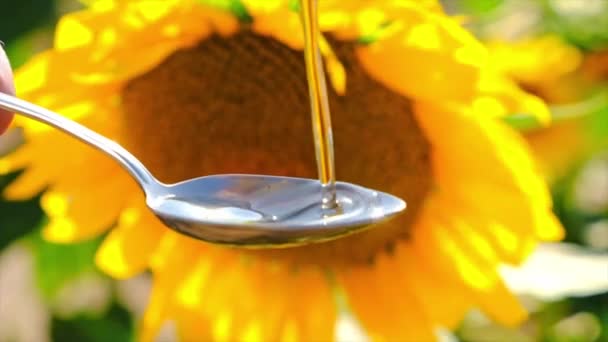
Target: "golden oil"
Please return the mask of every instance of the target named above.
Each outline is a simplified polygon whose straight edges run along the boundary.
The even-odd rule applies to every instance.
[[[300,9],[305,42],[305,47],[304,51],[311,106],[312,121],[319,178],[323,188],[322,201],[323,207],[327,209],[333,209],[337,207],[333,142],[331,123],[331,118],[328,101],[324,69],[319,47],[319,41],[320,31],[318,25],[318,19],[317,0],[300,0]]]

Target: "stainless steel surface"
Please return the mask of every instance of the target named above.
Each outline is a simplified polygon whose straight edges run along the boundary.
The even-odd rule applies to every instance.
[[[77,123],[51,111],[12,96],[0,93],[0,107],[55,127],[69,134],[109,155],[128,171],[141,187],[146,196],[147,205],[167,226],[179,232],[204,241],[255,248],[292,246],[329,240],[359,231],[402,212],[405,208],[405,202],[394,196],[347,183],[336,182],[338,209],[324,210],[321,205],[321,184],[318,180],[297,178],[256,175],[219,175],[203,177],[168,185],[156,180],[143,164],[117,143]]]

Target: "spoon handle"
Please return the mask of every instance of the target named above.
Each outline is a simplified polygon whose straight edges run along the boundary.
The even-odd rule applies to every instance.
[[[34,120],[41,122],[56,128],[107,154],[118,162],[123,168],[127,170],[138,183],[145,192],[147,188],[159,183],[138,159],[117,143],[75,122],[49,110],[10,95],[0,93],[0,108],[11,111]]]

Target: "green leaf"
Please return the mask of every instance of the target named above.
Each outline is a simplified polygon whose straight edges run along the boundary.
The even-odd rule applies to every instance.
[[[580,298],[573,298],[569,300],[572,304],[574,312],[590,312],[596,315],[599,320],[602,327],[601,331],[601,335],[596,341],[608,341],[608,293],[604,293],[596,295]]]
[[[576,46],[584,50],[600,50],[608,47],[608,11],[605,10],[605,4],[597,1],[593,1],[594,4],[588,4],[584,1],[560,0],[554,0],[550,1],[544,0],[543,3],[542,23],[546,31],[559,35],[571,44]]]
[[[52,44],[52,33],[50,25],[49,27],[32,31],[27,34],[21,35],[6,45],[6,52],[11,63],[12,68],[16,70],[28,61],[36,52],[40,51],[41,48],[48,47]]]
[[[577,178],[580,173],[582,164],[576,162],[572,167],[567,174],[555,182],[552,186],[553,210],[556,215],[566,230],[566,235],[563,242],[569,242],[581,245],[584,245],[585,238],[584,233],[587,226],[592,220],[589,216],[577,209],[574,203],[573,194]]]
[[[253,21],[253,19],[241,1],[237,0],[198,0],[202,3],[208,5],[226,10],[230,12],[236,16],[240,21],[249,23]]]
[[[2,10],[0,10],[0,39],[9,44],[18,37],[36,27],[52,22],[54,19],[54,12],[55,0],[29,0],[27,1],[14,1],[9,4],[3,2]]]
[[[0,199],[0,251],[7,247],[11,243],[29,234],[38,227],[44,216],[39,204],[39,196],[25,201],[9,202]],[[13,173],[8,175],[0,176],[0,194],[5,187],[17,177],[18,173]]]
[[[394,22],[392,21],[386,21],[382,23],[374,30],[374,31],[368,34],[366,34],[358,38],[357,42],[361,44],[366,45],[371,44],[377,41],[391,26]]]
[[[462,9],[468,13],[475,15],[483,15],[493,11],[494,10],[504,3],[504,0],[461,0],[461,5]]]
[[[562,105],[555,105],[550,107],[552,122],[558,122],[582,118],[591,121],[592,125],[589,129],[591,134],[605,140],[608,133],[608,89],[600,88],[586,98],[582,99],[578,102]],[[504,122],[516,129],[524,132],[542,128],[541,122],[534,115],[527,113],[517,113],[503,117]]]
[[[71,244],[57,244],[48,242],[44,240],[39,232],[31,238],[35,260],[36,281],[44,297],[48,299],[52,299],[58,290],[67,282],[86,272],[98,272],[94,263],[94,257],[97,249],[102,239],[98,238],[93,240]]]
[[[503,120],[512,127],[520,131],[528,131],[539,128],[541,125],[539,121],[536,116],[530,114],[526,114],[520,113],[522,114],[516,114],[505,116]]]
[[[597,111],[590,116],[589,125],[589,136],[596,145],[601,148],[608,146],[608,104],[606,106]]]
[[[83,315],[68,320],[64,320],[54,317],[52,321],[51,336],[53,341],[105,342],[107,341],[118,342],[128,342],[133,341],[134,327],[133,320],[128,311],[117,303],[113,303],[109,310],[103,315],[99,317],[95,317]]]
[[[288,5],[289,9],[296,13],[300,12],[301,4],[299,0],[289,0]]]

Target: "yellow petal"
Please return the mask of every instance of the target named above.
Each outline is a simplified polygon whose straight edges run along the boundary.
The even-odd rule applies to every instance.
[[[528,315],[526,310],[515,296],[506,288],[502,282],[498,282],[497,285],[489,289],[476,293],[477,301],[476,301],[481,309],[493,320],[503,325],[514,327],[520,324],[527,319]]]
[[[212,341],[213,337],[211,333],[211,327],[207,318],[200,315],[200,313],[195,310],[185,308],[180,306],[173,309],[172,312],[173,313],[177,329],[177,333],[180,341]],[[140,339],[140,341],[154,341],[154,338],[146,338],[151,335],[145,331],[146,339]]]
[[[298,341],[309,341],[313,340],[326,341],[333,340],[336,317],[336,306],[333,294],[332,289],[322,269],[315,268],[311,267],[298,270],[292,277],[288,278],[290,280],[287,288],[288,298],[297,298],[297,301],[290,302],[286,309],[287,317],[292,317],[295,324],[299,336]]]
[[[499,224],[519,232],[535,232],[538,237],[550,240],[557,240],[563,237],[563,231],[551,211],[551,199],[546,185],[536,168],[522,138],[503,124],[491,118],[467,115],[465,110],[455,109],[444,109],[425,103],[417,103],[416,114],[434,148],[432,157],[438,186],[455,197],[455,202],[463,200],[478,212],[491,212],[486,217],[496,218]]]
[[[493,41],[487,43],[492,58],[491,59],[493,67],[515,79],[519,82],[532,83],[555,81],[560,77],[575,70],[580,65],[582,58],[581,53],[573,46],[569,45],[560,38],[552,35],[546,35],[513,42]]]
[[[395,267],[393,272],[397,273],[397,276],[406,278],[410,286],[412,293],[419,301],[424,312],[427,313],[431,321],[449,329],[455,329],[460,323],[462,319],[471,307],[474,300],[472,292],[469,288],[464,287],[462,283],[455,281],[451,278],[446,276],[442,270],[437,270],[412,248],[409,243],[405,243],[399,246],[394,256],[395,260]]]
[[[477,258],[471,258],[470,251],[466,251],[448,238],[446,232],[438,233],[447,227],[438,227],[434,221],[433,216],[426,213],[420,228],[425,228],[415,230],[414,242],[412,246],[416,254],[421,256],[422,260],[427,260],[434,269],[442,270],[444,276],[456,283],[461,283],[470,289],[470,294],[473,300],[473,305],[480,308],[499,323],[509,325],[516,325],[527,317],[526,311],[512,294],[507,290],[496,272],[497,267],[485,268]]]
[[[485,61],[485,50],[461,27],[451,19],[414,8],[402,9],[402,20],[396,23],[390,34],[375,42],[358,49],[358,56],[368,72],[375,78],[392,89],[411,98],[445,102],[456,101],[471,101],[476,91],[475,87],[480,76],[481,67]]]
[[[136,194],[138,190],[131,179],[121,173],[114,175],[110,173],[104,173],[104,177],[110,176],[105,184],[99,184],[98,179],[91,180],[88,176],[79,178],[75,176],[74,180],[84,180],[84,182],[63,182],[44,193],[41,199],[41,205],[49,218],[49,224],[43,228],[43,236],[50,241],[61,243],[81,241],[89,239],[110,228],[126,205],[128,196],[117,196],[117,194],[125,191]],[[97,164],[101,170],[103,164]]]
[[[387,256],[381,256],[376,258],[374,265],[355,267],[343,270],[339,274],[340,280],[346,292],[349,305],[366,331],[374,340],[383,341],[434,341],[433,327],[418,301],[414,296],[406,283],[394,277],[395,265]]]
[[[474,102],[476,105],[474,109],[477,114],[481,116],[499,117],[514,114],[524,114],[534,116],[540,124],[547,125],[551,120],[551,114],[545,103],[537,96],[527,93],[518,87],[513,80],[509,79],[502,75],[496,73],[490,69],[486,69],[482,74],[478,86],[480,93]],[[479,106],[480,101],[489,100],[498,102],[502,107],[497,110],[484,106]]]
[[[417,245],[433,246],[434,261],[437,268],[442,267],[448,273],[453,274],[474,289],[479,290],[490,288],[494,286],[498,280],[498,276],[496,273],[496,265],[493,265],[478,257],[464,246],[459,245],[457,241],[453,239],[450,233],[452,227],[438,222],[433,218],[429,218],[427,212],[425,222],[420,224],[421,229],[416,230],[415,237]]]
[[[125,210],[121,215],[118,226],[112,230],[99,249],[96,256],[96,262],[99,268],[110,275],[117,278],[127,278],[143,271],[148,267],[152,254],[158,246],[162,236],[166,233],[167,229],[163,227],[148,209],[140,206],[136,206]]]
[[[184,311],[175,305],[176,295],[176,290],[181,284],[183,280],[192,270],[205,247],[201,243],[185,237],[180,236],[176,233],[170,232],[166,232],[163,236],[156,254],[162,253],[162,263],[156,263],[153,268],[154,276],[153,286],[149,303],[147,309],[138,329],[138,340],[143,342],[154,341],[162,325],[169,316],[175,312],[186,314],[188,310]]]
[[[27,168],[23,174],[5,190],[5,195],[10,199],[22,199],[32,197],[50,184],[60,183],[64,180],[71,182],[93,175],[97,169],[90,169],[90,165],[116,165],[109,157],[76,140],[67,134],[43,125],[38,126],[30,125],[31,121],[23,123],[26,143],[4,159],[6,171],[13,171],[23,168]],[[67,96],[53,96],[47,97],[42,101],[33,101],[37,103],[46,103],[51,109],[55,110],[93,130],[111,138],[117,135],[117,120],[107,117],[116,109],[109,97],[97,102],[95,106],[91,105],[90,98],[84,99],[71,98],[83,94],[77,90],[74,94]],[[88,178],[82,186],[92,182],[96,183],[108,176],[98,174],[98,178]],[[86,174],[81,174],[83,169],[87,170]],[[99,96],[104,96],[105,92],[100,92]],[[107,170],[104,166],[100,170]]]
[[[6,165],[6,171],[15,171],[23,168],[27,168],[22,174],[5,189],[4,194],[8,199],[17,200],[30,198],[42,191],[50,183],[61,175],[66,173],[65,164],[72,166],[78,163],[72,158],[67,158],[65,163],[57,162],[57,151],[62,151],[62,155],[75,151],[74,147],[79,144],[65,135],[61,136],[57,131],[52,133],[41,134],[39,139],[28,141],[7,157],[2,160]],[[78,147],[85,148],[83,145]]]

